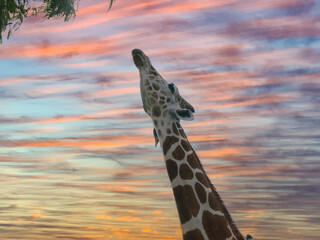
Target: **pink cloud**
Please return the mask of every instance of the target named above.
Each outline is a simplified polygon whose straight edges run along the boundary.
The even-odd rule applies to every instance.
[[[244,10],[255,10],[276,9],[287,9],[291,7],[295,7],[300,8],[308,7],[308,8],[313,5],[313,0],[280,0],[282,1],[274,0],[265,1],[263,0],[257,0],[253,1],[242,1],[237,4],[237,6],[236,11],[237,9]]]
[[[316,36],[320,35],[320,28],[317,19],[307,17],[295,16],[283,16],[285,17],[264,18],[241,22],[237,22],[230,24],[227,28],[220,31],[220,33],[232,37],[254,38],[273,39],[277,39],[297,37],[309,37]]]
[[[98,137],[96,138],[71,139],[53,140],[42,140],[36,141],[20,140],[4,141],[0,141],[0,145],[8,147],[14,147],[12,148],[21,147],[36,147],[34,148],[41,147],[70,147],[84,149],[97,149],[116,148],[131,145],[141,144],[151,142],[153,141],[152,137],[134,136],[111,136],[103,138]]]
[[[101,90],[97,91],[92,94],[93,95],[96,97],[111,97],[124,95],[131,94],[139,94],[140,92],[140,88],[136,87],[132,87],[130,88],[125,88],[109,89]]]
[[[75,55],[83,54],[88,56],[97,55],[108,52],[109,54],[113,54],[117,53],[122,50],[116,47],[111,45],[113,43],[105,41],[96,39],[97,40],[91,40],[89,45],[87,41],[80,41],[69,43],[52,44],[46,41],[39,45],[23,46],[20,45],[14,46],[9,45],[9,46],[3,48],[0,54],[0,58],[21,58],[44,57],[54,57],[67,58],[71,57]]]

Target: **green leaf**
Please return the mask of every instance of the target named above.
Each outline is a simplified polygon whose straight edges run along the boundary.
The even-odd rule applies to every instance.
[[[19,18],[21,23],[23,22],[23,16],[20,12],[18,18]]]
[[[108,11],[110,10],[115,0],[110,0],[110,2],[109,6]]]
[[[7,39],[9,39],[12,33],[12,29],[11,28],[8,32]]]
[[[20,27],[21,23],[20,22],[16,22],[12,28],[12,29],[16,30]]]

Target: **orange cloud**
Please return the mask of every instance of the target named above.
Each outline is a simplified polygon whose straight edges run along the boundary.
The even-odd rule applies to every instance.
[[[89,226],[85,228],[88,230],[96,230],[100,228],[96,226],[95,226]]]
[[[29,218],[30,220],[34,220],[39,218],[43,219],[41,218],[47,218],[39,213],[36,213],[32,214]]]
[[[263,178],[268,179],[266,178],[270,178],[283,177],[283,176],[275,174],[276,173],[282,171],[289,170],[293,170],[294,168],[289,166],[289,167],[284,165],[278,166],[249,166],[251,167],[243,166],[236,166],[218,165],[216,166],[212,166],[212,169],[215,169],[215,173],[209,174],[207,175],[212,179],[220,177],[237,176],[261,176],[263,173]],[[230,187],[225,186],[225,188],[229,188]]]
[[[221,149],[216,149],[212,150],[200,151],[198,153],[200,158],[217,158],[226,157],[232,155],[239,155],[247,152],[250,150],[247,148],[223,148]]]
[[[121,52],[122,50],[116,47],[111,45],[111,43],[106,41],[96,39],[89,42],[85,41],[81,41],[69,43],[53,44],[48,43],[50,42],[45,42],[41,45],[27,46],[19,46],[21,45],[13,46],[4,47],[0,53],[0,58],[18,58],[49,57],[70,57],[74,55],[83,54],[88,56],[97,55],[106,52],[113,54]]]
[[[62,65],[65,67],[72,68],[84,68],[101,66],[110,64],[111,63],[113,62],[110,60],[101,60],[99,61],[90,61],[78,63],[71,63]]]
[[[94,4],[89,6],[80,8],[78,12],[77,11],[77,15],[78,17],[82,15],[92,14],[96,14],[99,10],[106,10],[107,5],[106,2],[104,2],[102,3]]]
[[[117,218],[116,217],[117,221],[138,221],[142,220],[138,217],[126,216],[122,216]]]
[[[218,0],[216,1],[206,1],[198,2],[196,5],[194,2],[190,1],[179,2],[175,3],[175,2],[169,5],[166,5],[162,7],[158,8],[157,9],[158,14],[159,12],[172,13],[183,12],[188,11],[201,9],[206,8],[223,6],[229,4],[237,2],[237,0]]]
[[[158,214],[162,214],[163,212],[160,210],[155,210],[151,213],[158,215]]]
[[[111,116],[118,115],[135,112],[138,111],[134,108],[121,108],[119,109],[113,109],[95,113],[89,114],[78,115],[68,116],[60,116],[52,118],[35,120],[37,121],[35,122],[47,124],[50,123],[67,122],[85,120],[90,120],[98,118],[108,117]],[[125,90],[118,89],[114,89],[114,93],[113,94],[111,90],[105,90],[105,92],[102,91],[102,94],[110,93],[110,95],[115,94],[112,96],[115,96],[127,93],[136,91],[135,87],[131,89],[130,88],[128,89],[123,89]]]
[[[103,238],[106,236],[104,235],[85,235],[80,237],[85,238],[94,238],[92,239],[97,238]]]
[[[255,218],[260,215],[261,216],[265,215],[265,210],[249,210],[245,213],[247,214],[246,217],[247,218]]]
[[[115,136],[113,137],[109,137],[105,139],[77,139],[63,140],[41,141],[36,142],[32,141],[22,141],[24,140],[11,141],[10,143],[12,147],[75,147],[79,147],[85,149],[98,149],[113,148],[139,144],[151,142],[152,138],[141,137],[131,136]],[[8,146],[8,144],[5,145]]]

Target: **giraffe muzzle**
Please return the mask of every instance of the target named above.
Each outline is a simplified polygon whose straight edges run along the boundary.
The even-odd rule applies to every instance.
[[[143,57],[144,53],[139,49],[133,49],[132,52],[133,59],[134,63],[138,69],[138,67],[142,67],[144,65],[144,61]]]

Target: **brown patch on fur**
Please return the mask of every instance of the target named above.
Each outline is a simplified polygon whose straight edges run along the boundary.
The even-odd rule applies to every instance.
[[[163,154],[166,155],[168,151],[171,147],[174,144],[180,140],[176,137],[172,136],[167,136],[164,141],[163,144]]]
[[[213,196],[215,195],[211,192],[209,194],[209,205],[213,210],[222,212],[222,208],[220,203],[219,200],[220,196],[219,198]]]
[[[187,164],[183,164],[180,166],[179,173],[180,177],[185,180],[189,180],[193,178],[194,176],[194,175],[192,171],[188,165]]]
[[[194,153],[192,153],[187,156],[187,160],[190,166],[194,169],[201,169],[198,162],[197,161],[197,160]]]
[[[160,100],[165,100],[165,97],[164,96],[160,96]]]
[[[181,223],[182,224],[190,220],[192,216],[197,216],[199,212],[200,207],[199,203],[198,203],[193,190],[191,186],[187,185],[185,186],[178,186],[174,188],[173,189],[174,194]]]
[[[152,111],[152,115],[155,117],[160,117],[161,115],[161,111],[159,107],[155,106],[156,107],[153,107]]]
[[[219,204],[220,207],[221,205],[222,213],[224,214],[225,218],[229,224],[233,233],[237,240],[245,240],[245,239],[242,235],[233,221],[228,211],[219,195],[214,187],[210,182],[209,178],[206,176],[200,161],[197,155],[191,145],[190,144],[191,150],[194,152],[191,154],[189,154],[187,158],[188,162],[192,168],[197,168],[201,170],[202,170],[203,174],[201,173],[196,173],[196,176],[199,182],[203,184],[205,186],[211,189],[212,193],[212,196],[218,200]],[[174,131],[175,126],[177,131],[178,131],[177,128],[179,128],[179,132],[186,138],[187,138],[179,122],[176,122],[176,127],[174,122],[172,125],[172,130]],[[177,134],[179,136],[178,132]]]
[[[191,219],[192,216],[185,201],[186,200],[184,191],[184,187],[180,186],[173,188],[173,191],[177,207],[181,224],[183,224]]]
[[[200,230],[199,229],[196,229],[189,231],[183,235],[183,240],[204,240],[204,238]]]
[[[181,140],[181,144],[185,151],[190,151],[191,149],[190,145],[187,141],[183,140]]]
[[[146,89],[150,91],[152,91],[153,90],[151,86],[148,86]]]
[[[158,126],[158,121],[156,120],[154,120],[154,125],[157,126]]]
[[[197,199],[196,198],[195,194],[191,186],[189,185],[185,185],[184,187],[185,197],[186,195],[186,200],[188,207],[188,208],[191,212],[191,213],[195,218],[198,214],[200,209],[200,206]]]
[[[195,185],[195,189],[198,197],[201,203],[205,203],[207,199],[207,194],[205,190],[201,184],[197,183]]]
[[[153,81],[152,86],[153,88],[158,91],[160,88],[158,84],[154,82]]]
[[[178,167],[175,161],[174,161],[170,159],[166,161],[166,163],[167,171],[171,182],[178,174]]]
[[[163,117],[166,118],[167,116],[168,110],[165,110],[163,113]]]
[[[172,153],[173,158],[179,160],[183,160],[185,156],[185,153],[179,144],[174,151]]]
[[[173,121],[172,125],[172,129],[174,133],[174,134],[179,136],[179,132],[178,131],[175,123]]]
[[[161,101],[163,100],[159,101],[160,106],[161,105],[165,104],[165,101]]]
[[[153,98],[158,99],[158,94],[155,92],[153,92],[152,95]]]
[[[166,102],[169,103],[171,101],[170,98],[167,98]]]
[[[202,217],[202,223],[205,231],[209,239],[221,240],[225,240],[227,238],[231,236],[231,232],[227,226],[228,225],[226,220],[224,216],[216,215],[214,215],[208,211],[204,211]]]
[[[167,134],[171,134],[171,131],[168,127],[167,132]]]
[[[196,177],[198,181],[206,187],[209,188],[209,184],[204,174],[202,173],[198,173],[200,172],[196,173]]]
[[[184,131],[179,122],[176,122],[177,127],[181,136],[187,139],[187,137],[185,133],[184,132]]]

